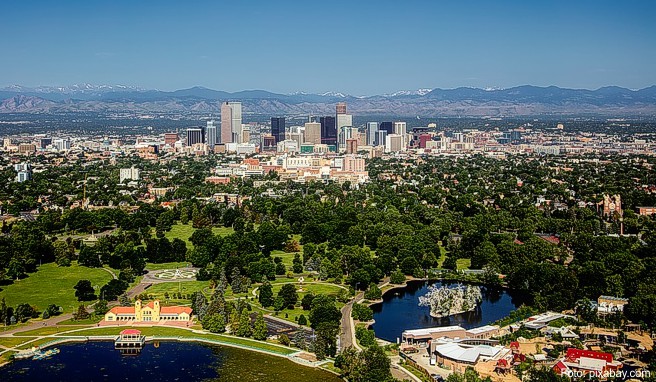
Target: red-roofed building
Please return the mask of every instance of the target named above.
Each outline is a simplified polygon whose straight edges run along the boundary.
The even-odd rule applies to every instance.
[[[562,375],[574,371],[578,373],[600,375],[608,371],[621,369],[622,363],[613,359],[613,355],[609,353],[578,349],[574,348],[569,348],[564,358],[554,365],[552,369],[557,373]]]
[[[142,322],[165,322],[169,321],[186,322],[191,320],[192,309],[190,307],[178,306],[169,306],[161,307],[159,300],[154,300],[143,306],[141,300],[137,300],[134,307],[114,307],[105,314],[105,322],[123,322],[127,321]]]

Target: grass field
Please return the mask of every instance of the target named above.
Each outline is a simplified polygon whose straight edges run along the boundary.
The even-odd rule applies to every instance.
[[[183,268],[191,266],[192,265],[188,262],[170,262],[166,263],[147,263],[146,268],[148,270],[159,270],[170,269]]]
[[[190,224],[183,224],[179,223],[174,225],[173,225],[171,230],[165,233],[165,237],[170,240],[177,238],[181,239],[187,244],[187,248],[189,249],[193,248],[193,244],[188,240],[196,229]],[[226,236],[232,234],[235,230],[231,227],[212,227],[212,232],[222,236]]]
[[[74,312],[80,304],[75,297],[74,285],[81,279],[86,279],[91,281],[92,286],[97,285],[102,288],[112,277],[107,271],[97,268],[90,268],[78,266],[76,261],[69,267],[60,267],[53,263],[44,264],[39,267],[37,272],[30,274],[27,278],[16,281],[12,284],[5,286],[0,293],[0,298],[5,298],[7,305],[14,307],[22,303],[28,303],[35,306],[40,310],[44,309],[50,304],[56,304],[62,306],[65,312]]]
[[[35,339],[37,337],[0,337],[0,345],[7,347],[14,347],[22,344],[28,341]]]
[[[219,341],[231,344],[240,345],[265,350],[271,351],[283,354],[289,354],[293,353],[297,350],[287,348],[268,343],[243,338],[239,338],[227,335],[215,334],[194,333],[188,330],[168,327],[140,327],[139,329],[143,335],[148,336],[177,337],[186,337],[207,339]],[[78,331],[67,334],[59,334],[58,337],[73,336],[115,335],[117,335],[124,328],[108,327],[103,328],[92,328],[85,330]]]
[[[88,326],[82,326],[68,325],[63,327],[53,326],[47,326],[27,331],[17,333],[14,335],[23,336],[44,336],[51,335],[59,333],[76,329],[80,329]]]
[[[471,265],[471,260],[469,259],[458,259],[456,262],[457,268],[458,270],[462,270],[469,269]]]

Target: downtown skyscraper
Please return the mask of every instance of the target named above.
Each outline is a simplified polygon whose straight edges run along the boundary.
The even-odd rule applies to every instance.
[[[284,117],[271,117],[271,134],[275,139],[276,144],[285,140],[285,134],[286,130],[285,119]]]
[[[221,135],[220,133],[221,143],[242,143],[242,107],[241,102],[224,102],[221,107]]]

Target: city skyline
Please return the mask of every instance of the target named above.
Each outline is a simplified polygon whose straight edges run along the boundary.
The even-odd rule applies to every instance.
[[[265,89],[279,93],[337,91],[355,95],[382,94],[419,88],[494,87],[507,88],[520,85],[551,86],[591,89],[613,85],[635,89],[656,85],[656,53],[652,48],[656,27],[649,21],[656,12],[656,5],[645,1],[622,4],[611,2],[550,2],[546,4],[528,4],[512,1],[490,3],[438,4],[422,1],[400,4],[395,2],[308,4],[286,2],[241,4],[200,2],[183,8],[166,2],[133,4],[121,1],[108,4],[78,4],[71,2],[55,5],[39,1],[7,5],[1,31],[14,36],[3,44],[9,59],[0,64],[0,86],[19,84],[27,86],[51,85],[58,86],[75,83],[122,84],[160,90],[182,89],[200,85],[221,90]],[[229,61],[225,59],[224,52],[231,52]]]

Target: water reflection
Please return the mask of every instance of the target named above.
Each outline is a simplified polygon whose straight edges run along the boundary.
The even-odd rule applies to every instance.
[[[467,329],[474,327],[486,325],[506,316],[521,304],[521,297],[506,290],[493,289],[482,287],[483,300],[478,309],[448,317],[438,318],[431,317],[429,313],[429,307],[420,307],[418,298],[428,292],[428,286],[434,284],[438,286],[447,285],[453,285],[453,283],[433,283],[419,281],[410,282],[406,288],[392,291],[385,295],[382,303],[373,306],[375,324],[373,326],[377,336],[386,340],[394,342],[399,338],[404,330],[440,326],[459,325]]]
[[[146,344],[138,356],[125,357],[115,350],[112,342],[91,342],[79,344],[65,344],[56,346],[62,351],[57,356],[39,361],[19,360],[0,368],[1,381],[95,381],[99,380],[124,381],[150,381],[154,382],[175,381],[229,381],[260,382],[279,381],[302,382],[317,380],[325,382],[339,382],[337,377],[327,372],[299,365],[283,358],[238,349],[193,343],[160,342],[156,348],[152,343]]]

